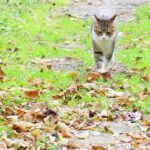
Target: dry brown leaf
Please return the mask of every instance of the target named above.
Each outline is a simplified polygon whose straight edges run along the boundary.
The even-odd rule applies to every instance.
[[[75,134],[75,137],[79,139],[85,139],[89,138],[89,131],[86,132]]]
[[[51,70],[52,66],[51,64],[48,64],[46,65],[47,69]]]
[[[142,75],[141,79],[146,82],[150,82],[150,77],[147,75],[143,76]]]
[[[76,143],[73,141],[69,141],[66,145],[67,149],[77,149],[78,147],[77,143]]]
[[[2,102],[0,102],[0,109],[3,105]]]
[[[3,138],[2,136],[2,140],[4,140],[7,144],[9,147],[16,145],[18,147],[16,148],[24,147],[26,147],[24,148],[28,147],[31,143],[22,139],[17,139]],[[8,148],[7,150],[9,150]]]
[[[116,98],[116,103],[114,103],[118,105],[116,106],[132,106],[133,103],[128,97],[122,96]]]
[[[58,122],[56,129],[60,130],[61,131],[62,137],[67,138],[73,137],[72,136],[72,135],[69,130],[70,130],[68,126],[65,124],[61,122]]]
[[[24,93],[27,98],[35,99],[39,97],[40,95],[40,91],[38,90],[32,90],[30,91],[25,91]]]
[[[15,114],[16,114],[16,110],[12,108],[14,107],[6,107],[3,113],[3,116],[8,117],[6,116],[11,116]]]
[[[103,73],[102,76],[104,79],[105,80],[107,81],[111,79],[111,75],[110,72],[105,72],[107,73]]]
[[[35,125],[33,123],[29,122],[22,121],[18,121],[14,123],[12,123],[13,127],[14,130],[19,131],[30,131],[32,127],[33,128]]]
[[[145,100],[146,98],[150,96],[150,92],[141,92],[137,95],[139,95],[140,100]]]
[[[44,81],[41,79],[38,78],[34,79],[30,79],[27,81],[31,84],[29,85],[36,86],[40,86],[44,84]]]
[[[139,135],[135,135],[128,133],[126,133],[126,135],[132,138],[132,145],[137,145],[135,146],[139,145],[143,145],[146,144],[146,145],[150,143],[150,138],[148,138],[144,136]]]
[[[67,89],[65,93],[66,96],[77,93],[78,89],[78,88],[77,84],[74,83],[70,85]]]
[[[59,91],[54,97],[53,95],[53,99],[57,99],[55,100],[63,98],[64,94],[62,91]]]
[[[88,75],[88,81],[94,81],[99,79],[100,78],[100,74],[96,72],[89,72]]]
[[[20,116],[24,115],[26,112],[25,110],[21,109],[17,109],[17,115]]]
[[[0,142],[0,150],[8,150],[5,142],[3,141],[4,142]]]
[[[113,132],[110,128],[109,126],[104,126],[104,131],[107,133],[113,134]]]
[[[92,150],[107,150],[107,149],[101,146],[92,146]]]
[[[43,112],[45,113],[43,113],[45,117],[46,116],[51,115],[56,117],[57,116],[59,115],[54,111],[50,109],[45,109],[47,110]]]
[[[133,45],[129,44],[124,46],[125,49],[129,49],[133,47]]]
[[[5,77],[6,75],[0,66],[0,81],[2,81]]]

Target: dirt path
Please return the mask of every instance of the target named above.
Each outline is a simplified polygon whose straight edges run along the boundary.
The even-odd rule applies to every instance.
[[[55,14],[61,15],[64,14],[68,16],[70,16],[82,19],[91,18],[92,18],[94,12],[96,8],[98,8],[103,4],[105,0],[72,0],[71,4],[70,5],[59,9],[55,11]],[[134,9],[139,5],[145,4],[146,3],[150,3],[150,0],[110,0],[113,1],[113,5],[119,17],[119,20],[122,21],[129,21],[133,19],[134,15]],[[79,70],[80,62],[78,62],[76,61],[78,60],[66,61],[63,57],[61,62],[60,59],[60,58],[53,60],[51,60],[52,69],[57,70]],[[116,62],[112,69],[114,72],[111,74],[115,74],[116,70],[117,72],[118,73],[125,72],[127,68],[122,64]],[[67,45],[63,45],[61,46],[66,48],[64,49],[72,49],[72,44],[71,46],[71,44]],[[81,45],[75,44],[73,47],[81,47]],[[118,50],[122,49],[120,47],[116,47],[117,51]],[[60,67],[61,65],[61,69]],[[58,64],[60,65],[57,65]],[[83,65],[84,67],[84,64]],[[68,67],[69,66],[71,67]]]
[[[85,18],[92,17],[94,12],[95,8],[97,8],[103,4],[104,2],[104,0],[72,0],[72,3],[68,6],[70,7],[65,7],[58,11],[59,12],[60,12],[67,15],[72,16],[79,18]],[[118,14],[121,21],[127,21],[133,18],[134,12],[134,8],[139,5],[146,3],[150,3],[150,0],[117,0],[111,0],[113,1],[113,5],[117,13]]]
[[[143,147],[139,144],[138,146],[139,138],[141,141],[141,138],[146,135],[142,135],[143,133],[146,134],[142,127],[138,124],[140,123],[132,123],[124,121],[115,122],[103,121],[98,127],[103,128],[108,127],[108,132],[97,134],[99,132],[89,131],[82,131],[78,133],[81,134],[86,137],[87,135],[87,138],[79,139],[80,138],[69,139],[69,141],[75,142],[82,147],[82,145],[84,150],[84,148],[91,149],[92,144],[93,145],[97,145],[98,147],[93,148],[93,150],[103,150],[107,149],[114,150],[124,150],[139,149],[139,147],[145,149],[150,149],[150,146],[142,140],[141,143],[144,142]],[[65,7],[59,10],[58,11],[57,13],[65,14],[68,16],[70,16],[83,19],[88,18],[92,18],[95,8],[99,7],[103,2],[103,0],[72,0],[71,6],[70,4],[69,7]],[[150,3],[150,0],[114,0],[114,6],[117,11],[117,13],[119,16],[119,20],[122,21],[130,21],[134,16],[134,9],[139,5],[147,3]],[[119,73],[127,69],[121,64],[116,63],[114,66],[115,66],[114,70],[120,70]],[[134,148],[135,144],[137,144],[137,148]],[[111,132],[113,133],[108,133]]]

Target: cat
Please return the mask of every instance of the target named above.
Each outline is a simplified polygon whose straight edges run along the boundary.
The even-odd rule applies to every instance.
[[[110,9],[105,8],[101,9],[96,13],[94,15],[94,21],[91,27],[92,44],[93,46],[94,55],[96,66],[96,71],[100,73],[104,73],[108,72],[110,68],[114,58],[114,50],[117,39],[118,29],[117,25],[118,25],[116,13],[112,13],[114,12]]]

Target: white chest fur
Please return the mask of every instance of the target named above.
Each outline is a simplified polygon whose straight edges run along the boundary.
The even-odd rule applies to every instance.
[[[109,37],[105,35],[102,36],[98,36],[93,30],[92,28],[92,38],[93,40],[96,44],[101,50],[102,51],[105,53],[108,53],[112,51],[112,45],[113,43],[116,39],[116,34],[115,33],[110,37]],[[104,38],[106,39],[103,39]]]

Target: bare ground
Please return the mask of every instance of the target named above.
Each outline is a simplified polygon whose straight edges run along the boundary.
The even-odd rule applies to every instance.
[[[79,18],[92,18],[93,15],[96,8],[98,8],[103,4],[105,0],[72,0],[72,3],[68,6],[70,7],[65,7],[61,9],[60,8],[57,12],[62,14],[62,13],[67,15]],[[150,0],[117,0],[112,0],[113,4],[113,6],[119,16],[120,20],[123,21],[128,21],[133,18],[134,14],[134,8],[139,5],[147,3],[150,3]]]
[[[88,137],[84,139],[75,138],[71,139],[68,140],[71,141],[76,142],[81,147],[85,148],[90,149],[92,145],[103,146],[100,148],[101,147],[97,148],[101,150],[107,149],[114,150],[128,150],[135,149],[135,147],[133,148],[131,143],[132,139],[132,134],[137,135],[136,139],[137,137],[143,133],[143,128],[137,123],[117,122],[109,122],[105,121],[98,125],[102,128],[103,127],[108,127],[112,132],[111,134],[107,133],[103,133],[97,134],[97,132],[91,131],[84,131],[78,132]],[[82,19],[88,18],[92,18],[93,13],[95,8],[100,6],[103,2],[103,0],[93,0],[95,1],[89,0],[72,0],[72,2],[69,7],[65,7],[56,11],[58,14],[62,13],[68,16],[72,17],[76,17]],[[134,16],[134,10],[136,6],[146,3],[150,3],[150,0],[124,0],[126,1],[118,0],[114,0],[114,6],[116,9],[119,16],[119,20],[122,21],[130,21]],[[126,72],[127,68],[121,64],[117,63],[114,64],[112,69],[113,73],[114,74],[122,72]],[[150,148],[148,145],[147,147],[143,147],[143,149],[148,149]],[[55,66],[56,70],[57,66]],[[76,64],[76,62],[73,63]]]
[[[58,15],[62,15],[63,14],[71,17],[75,17],[81,19],[93,18],[92,17],[95,9],[101,6],[104,2],[104,0],[72,0],[71,4],[70,5],[59,9],[54,12],[54,13]],[[145,4],[146,3],[150,3],[150,0],[123,0],[125,1],[119,0],[111,0],[113,1],[113,5],[119,17],[119,20],[124,22],[132,20],[134,17],[134,9],[139,5]],[[78,69],[82,67],[80,66],[84,66],[84,63],[74,59],[67,60],[64,58],[57,58],[51,60],[52,69],[57,70],[80,70]],[[120,63],[115,63],[112,68],[113,72],[112,71],[113,75],[117,70],[117,73],[126,72],[127,67]],[[68,49],[70,50],[75,47],[83,47],[75,43],[73,46],[71,43],[68,45],[62,45],[62,48],[67,50]],[[119,46],[115,48],[118,50],[120,50]],[[92,50],[90,50],[91,52],[91,56],[92,54]]]

